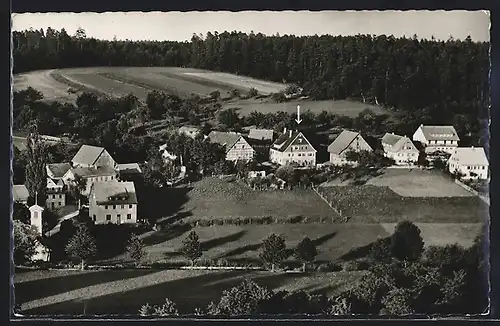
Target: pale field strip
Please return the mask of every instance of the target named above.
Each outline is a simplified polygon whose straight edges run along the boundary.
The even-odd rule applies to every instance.
[[[200,78],[228,84],[233,85],[244,88],[255,88],[260,94],[267,95],[273,93],[284,91],[287,85],[254,79],[249,77],[245,77],[233,75],[225,73],[213,72],[185,72],[184,74]]]

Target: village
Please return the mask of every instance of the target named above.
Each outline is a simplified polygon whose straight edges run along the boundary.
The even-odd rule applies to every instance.
[[[192,126],[181,126],[177,132],[191,138],[201,137],[206,141],[218,144],[225,150],[225,160],[233,163],[254,161],[256,150],[267,152],[267,160],[253,164],[253,170],[248,170],[242,178],[254,186],[265,179],[271,189],[285,189],[286,181],[276,176],[276,169],[280,166],[290,166],[296,169],[321,168],[331,166],[356,166],[359,153],[366,153],[370,155],[380,155],[388,160],[388,168],[432,168],[434,160],[445,160],[445,171],[457,178],[457,182],[489,179],[489,164],[484,149],[480,147],[459,147],[460,138],[453,126],[428,126],[420,125],[411,138],[387,132],[380,140],[381,153],[377,152],[368,144],[360,133],[352,130],[342,130],[328,147],[329,161],[318,163],[316,157],[317,151],[302,133],[296,130],[284,130],[277,138],[273,130],[247,128],[247,133],[213,131],[204,136],[199,128]],[[70,162],[46,164],[47,182],[47,197],[44,205],[51,209],[64,207],[67,203],[66,198],[69,188],[79,184],[79,188],[87,204],[82,206],[78,203],[78,209],[63,216],[54,229],[60,226],[62,221],[76,217],[84,208],[94,224],[135,224],[149,220],[136,214],[139,204],[133,179],[142,174],[139,163],[117,163],[105,148],[83,144]],[[30,194],[25,185],[13,185],[14,201],[28,206],[31,214],[31,225],[44,237],[53,234],[52,229],[42,234],[42,215],[44,208],[35,203],[29,206],[28,197],[37,198],[36,194]],[[178,157],[168,152],[167,144],[160,146],[159,150],[166,164],[173,164]],[[49,250],[40,244],[33,260],[50,261]],[[168,182],[167,186],[171,187],[182,182],[185,175],[185,167],[181,166],[180,174]],[[423,154],[426,158],[422,163]]]

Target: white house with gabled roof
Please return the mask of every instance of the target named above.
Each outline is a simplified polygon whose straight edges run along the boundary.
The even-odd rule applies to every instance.
[[[426,153],[430,153],[438,151],[442,151],[451,154],[455,151],[453,150],[458,147],[458,143],[460,139],[455,129],[452,125],[428,126],[421,124],[415,132],[412,137],[413,141],[417,141],[421,143],[424,147]]]
[[[475,179],[488,180],[489,163],[483,147],[457,147],[451,155],[448,161],[448,168],[451,173],[461,173],[464,179]]]
[[[383,137],[381,141],[385,157],[389,158],[395,161],[395,164],[398,165],[415,164],[418,160],[419,155],[419,151],[413,143],[408,137],[404,136],[397,135],[393,133],[386,133]]]
[[[279,165],[296,164],[300,166],[316,166],[316,155],[317,151],[302,133],[302,132],[291,130],[286,131],[286,127],[283,133],[272,143],[270,150],[270,161]]]
[[[328,151],[330,155],[330,162],[335,165],[355,164],[355,162],[351,162],[346,159],[346,154],[351,151],[358,152],[366,151],[373,152],[373,150],[359,132],[356,132],[347,130],[343,130],[337,137],[328,147]]]
[[[216,143],[224,147],[226,154],[226,160],[231,161],[249,161],[253,159],[255,155],[255,151],[253,148],[241,134],[234,132],[229,132],[211,131],[207,138],[213,143]]]

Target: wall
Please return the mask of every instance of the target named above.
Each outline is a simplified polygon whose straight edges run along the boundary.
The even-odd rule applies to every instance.
[[[132,223],[137,223],[137,204],[129,204],[119,205],[115,205],[115,208],[113,210],[113,205],[107,205],[107,210],[105,205],[97,205],[93,199],[89,208],[89,213],[91,220],[92,218],[96,224],[117,223],[117,214],[120,214],[121,224]],[[106,215],[111,215],[111,221],[106,221]],[[131,214],[131,219],[127,219],[127,214]],[[132,208],[128,207],[131,205]],[[123,208],[120,207],[123,206]],[[95,215],[95,221],[94,219]]]
[[[253,157],[255,152],[251,146],[242,138],[240,138],[240,139],[230,150],[226,155],[226,160],[234,161],[237,160],[251,160]]]
[[[51,193],[47,194],[46,205],[47,208],[51,209],[55,209],[61,207],[66,206],[66,194],[62,192],[58,193]]]
[[[115,168],[117,167],[117,163],[115,161],[111,156],[105,149],[98,158],[94,164],[96,167],[101,166],[109,166]]]

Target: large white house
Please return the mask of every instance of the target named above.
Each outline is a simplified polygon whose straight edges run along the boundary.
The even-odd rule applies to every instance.
[[[420,125],[413,135],[413,141],[417,141],[421,143],[425,148],[425,152],[428,153],[439,151],[448,152],[446,153],[452,154],[457,147],[460,140],[459,136],[454,127],[450,125],[448,126],[430,126]]]
[[[478,179],[487,180],[488,178],[489,163],[483,148],[479,147],[457,147],[451,155],[448,161],[448,167],[451,174],[457,172],[462,174],[464,179]]]
[[[89,215],[95,224],[102,224],[111,223],[116,224],[133,223],[137,223],[137,199],[135,187],[133,182],[105,181],[97,181],[99,182],[94,182],[91,188],[89,199]]]
[[[396,165],[414,164],[418,161],[419,151],[413,143],[408,137],[404,136],[396,135],[393,133],[386,133],[383,137],[381,141],[385,157],[389,158],[394,160]]]
[[[249,143],[245,139],[241,134],[234,132],[227,132],[211,131],[207,138],[212,142],[219,144],[225,148],[226,156],[226,160],[231,161],[248,161],[252,160],[255,154],[255,151]]]
[[[285,129],[282,135],[277,138],[271,146],[270,151],[270,161],[279,165],[296,164],[300,166],[316,166],[316,150],[302,133],[298,131],[290,130],[288,131]]]
[[[346,158],[346,154],[351,151],[357,152],[366,151],[372,152],[373,150],[369,144],[363,138],[360,133],[347,130],[343,130],[337,137],[328,147],[328,151],[330,154],[330,162],[335,165],[340,165],[351,164],[355,162],[349,162]]]

